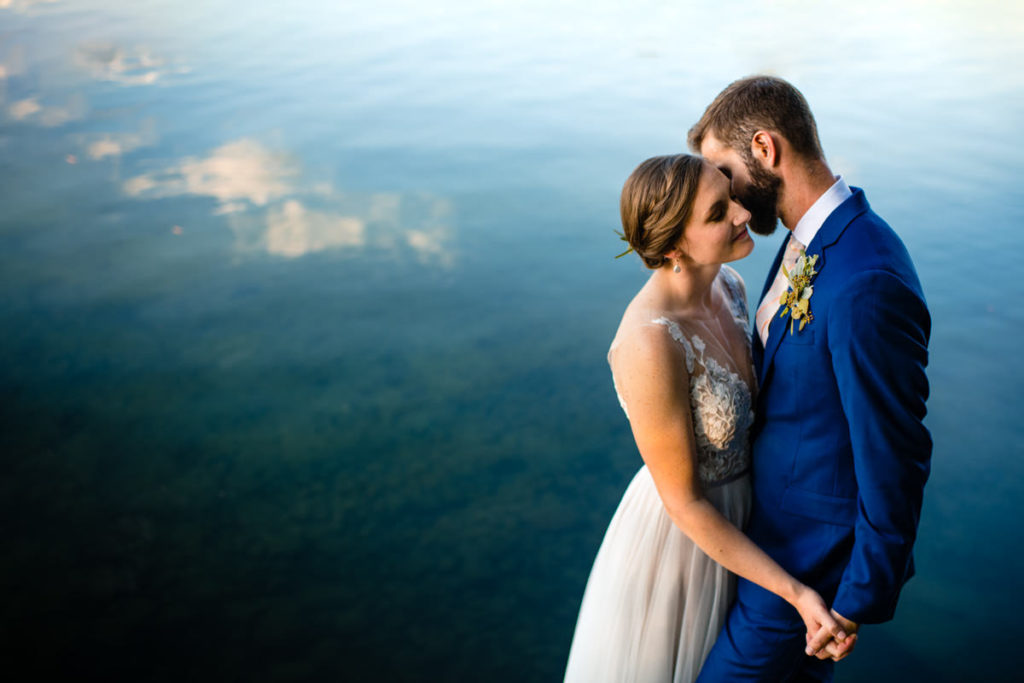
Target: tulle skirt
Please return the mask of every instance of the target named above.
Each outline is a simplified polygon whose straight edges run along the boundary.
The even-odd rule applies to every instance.
[[[634,477],[614,515],[600,547],[585,590],[565,673],[565,683],[690,683],[694,681],[725,620],[735,589],[735,577],[700,550],[669,518],[645,465]],[[742,529],[750,508],[750,481],[747,475],[730,482],[706,489],[705,496],[728,519]]]

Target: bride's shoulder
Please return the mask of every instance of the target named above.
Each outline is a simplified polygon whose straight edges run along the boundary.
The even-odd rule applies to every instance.
[[[667,367],[679,367],[678,359],[684,351],[680,344],[689,345],[678,323],[658,313],[642,309],[639,311],[627,312],[619,326],[608,354],[608,359],[613,371],[617,373],[628,369],[632,373],[654,372]]]
[[[635,409],[641,404],[653,403],[668,405],[676,400],[681,387],[688,386],[691,369],[681,348],[664,326],[653,322],[630,324],[620,329],[608,354],[608,360],[616,389],[624,403],[630,405],[630,418],[636,418]]]

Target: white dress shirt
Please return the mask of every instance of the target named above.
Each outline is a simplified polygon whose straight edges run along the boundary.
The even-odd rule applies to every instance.
[[[796,260],[796,255],[800,249],[810,244],[830,214],[852,195],[852,191],[840,175],[831,187],[816,200],[800,219],[787,240],[786,252],[772,285],[759,305],[755,317],[755,325],[762,342],[766,347],[770,323],[780,305],[779,299],[788,289],[788,283],[781,266],[785,264],[791,269]]]
[[[792,231],[795,238],[803,245],[809,245],[829,215],[852,195],[852,191],[840,175],[839,175],[833,185],[815,201],[800,219]]]

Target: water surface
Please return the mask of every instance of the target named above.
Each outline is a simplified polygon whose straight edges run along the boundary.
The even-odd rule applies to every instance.
[[[0,426],[5,474],[0,485],[4,537],[2,633],[13,664],[129,680],[559,680],[592,556],[626,484],[641,463],[610,386],[604,355],[623,308],[647,275],[635,259],[615,260],[618,192],[626,175],[644,157],[682,150],[686,131],[725,83],[748,73],[770,71],[796,82],[813,106],[829,161],[900,232],[915,260],[934,316],[928,422],[936,443],[917,550],[918,575],[906,588],[894,622],[865,629],[857,653],[838,668],[837,681],[1010,680],[1024,559],[1016,504],[1024,493],[1018,410],[1024,204],[1015,136],[1024,120],[1024,10],[998,2],[724,3],[429,3],[237,2],[0,1]],[[767,238],[737,268],[754,289],[762,282],[778,238]]]

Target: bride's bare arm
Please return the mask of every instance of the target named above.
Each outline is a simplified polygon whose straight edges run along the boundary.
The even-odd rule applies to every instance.
[[[703,495],[696,464],[696,449],[689,398],[689,377],[679,346],[658,326],[640,326],[625,335],[611,359],[617,386],[627,406],[631,427],[641,455],[648,468],[667,512],[672,521],[710,557],[727,569],[780,596],[796,608],[809,630],[808,654],[815,653],[833,638],[843,641],[846,635],[817,592],[795,579],[721,514]]]

